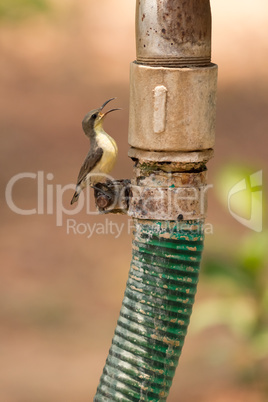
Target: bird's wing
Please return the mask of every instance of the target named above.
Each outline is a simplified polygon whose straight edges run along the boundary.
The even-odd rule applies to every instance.
[[[99,147],[100,148],[97,148],[95,152],[89,152],[80,170],[77,180],[77,185],[79,185],[91,170],[94,168],[101,158],[103,154],[103,149]]]

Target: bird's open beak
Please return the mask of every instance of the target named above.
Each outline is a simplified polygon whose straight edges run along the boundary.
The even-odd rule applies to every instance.
[[[114,98],[116,97],[112,98],[106,101],[100,108],[101,111],[110,101],[111,101],[117,98]]]
[[[101,118],[103,119],[108,113],[118,110],[123,110],[120,108],[114,108],[108,111],[103,114],[102,114]]]
[[[117,98],[112,98],[108,100],[98,109],[100,110],[99,115],[99,121],[103,119],[107,114],[113,111],[120,110],[122,109],[119,108],[114,108],[102,114],[103,113],[100,113],[105,106],[111,101]]]

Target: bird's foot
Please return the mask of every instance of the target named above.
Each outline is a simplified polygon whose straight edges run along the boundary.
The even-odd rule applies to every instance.
[[[109,202],[112,198],[110,194],[109,195],[109,190],[108,186],[103,183],[97,183],[96,185],[92,185],[91,183],[91,187],[95,189],[94,190],[95,197],[98,197],[99,194],[101,194],[105,197],[109,199]],[[105,189],[103,188],[104,186],[105,188]]]

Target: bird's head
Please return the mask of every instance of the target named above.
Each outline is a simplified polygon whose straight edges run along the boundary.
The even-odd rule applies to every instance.
[[[82,126],[84,131],[87,136],[93,135],[95,134],[95,130],[102,127],[104,117],[109,113],[113,111],[120,110],[122,110],[117,108],[111,109],[104,113],[102,113],[103,108],[107,105],[106,104],[115,99],[116,98],[112,98],[108,100],[100,107],[100,108],[92,110],[86,114],[82,122]]]

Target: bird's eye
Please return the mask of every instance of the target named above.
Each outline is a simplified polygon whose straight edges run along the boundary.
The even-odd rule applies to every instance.
[[[97,114],[94,113],[92,116],[93,119],[96,119],[97,118]]]

